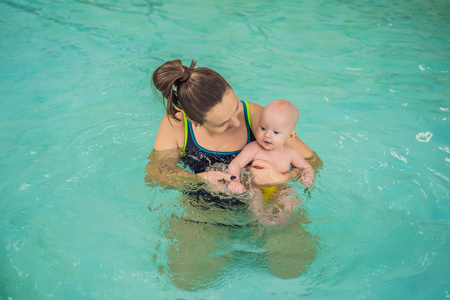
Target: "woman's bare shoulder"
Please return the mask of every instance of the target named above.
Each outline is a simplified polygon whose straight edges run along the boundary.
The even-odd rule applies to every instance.
[[[259,123],[263,108],[261,105],[254,103],[250,103],[249,101],[249,105],[251,117],[252,127],[253,131],[255,131]]]
[[[263,106],[260,105],[255,103],[249,102],[248,102],[250,109],[250,110],[253,116],[253,113],[261,114],[262,110],[263,110]]]
[[[161,121],[158,131],[154,146],[154,150],[165,150],[177,148],[181,149],[184,145],[184,126],[185,128],[182,112],[176,114],[177,120],[165,114]]]

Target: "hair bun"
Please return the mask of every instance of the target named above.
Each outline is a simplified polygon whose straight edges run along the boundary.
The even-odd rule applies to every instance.
[[[191,76],[191,72],[189,68],[185,68],[184,73],[182,75],[177,81],[180,83],[187,81],[190,77]]]

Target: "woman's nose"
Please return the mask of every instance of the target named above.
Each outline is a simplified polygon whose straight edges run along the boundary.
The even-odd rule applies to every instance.
[[[238,120],[238,115],[235,115],[231,120],[231,122],[230,122],[233,127],[239,127],[240,125],[239,118]]]

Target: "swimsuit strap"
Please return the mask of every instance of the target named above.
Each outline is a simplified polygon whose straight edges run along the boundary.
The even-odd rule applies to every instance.
[[[186,115],[184,111],[182,111],[183,118],[184,124],[184,132],[185,130],[184,139],[183,152],[185,151],[187,143],[188,137],[188,121],[186,117]]]
[[[244,113],[246,114],[245,119],[248,130],[249,128],[254,137],[254,133],[252,127],[252,123],[250,110],[249,103],[246,101],[241,101],[244,105]],[[247,135],[250,136],[250,134]]]
[[[206,149],[205,149],[198,144],[192,131],[192,127],[191,122],[187,119],[186,114],[182,110],[184,125],[184,132],[185,130],[184,139],[183,152],[185,152],[189,136],[190,136],[197,147],[206,152],[212,153],[212,152]],[[248,140],[247,138],[247,144],[252,140],[252,136],[255,137],[252,127],[251,115],[250,110],[249,103],[246,101],[240,100],[243,104],[244,110],[244,118],[246,123]],[[230,152],[216,152],[216,154],[234,154],[240,152],[240,150],[236,151]],[[191,133],[190,135],[188,134]]]

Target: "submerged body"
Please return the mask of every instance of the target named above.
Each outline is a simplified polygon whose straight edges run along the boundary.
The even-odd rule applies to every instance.
[[[255,131],[261,116],[262,106],[249,102],[246,109],[226,81],[218,73],[206,68],[195,68],[195,61],[188,69],[178,60],[165,63],[153,73],[153,83],[164,99],[167,114],[162,119],[146,171],[146,180],[150,185],[179,190],[196,195],[180,199],[180,204],[185,207],[182,219],[171,219],[165,233],[171,242],[167,250],[168,262],[168,276],[176,286],[190,291],[201,288],[218,276],[228,264],[232,263],[232,255],[221,241],[227,240],[228,232],[223,238],[211,229],[220,224],[237,228],[246,222],[233,223],[237,216],[242,214],[227,209],[219,210],[213,206],[197,207],[201,198],[197,191],[208,193],[227,192],[224,183],[231,181],[228,172],[208,170],[209,162],[200,167],[194,166],[192,172],[178,166],[181,161],[190,166],[195,165],[187,159],[198,161],[205,157],[217,156],[224,164],[230,162],[249,142],[249,132]],[[291,247],[287,246],[279,248],[278,238],[285,235],[268,233],[264,235],[264,247],[269,255],[268,268],[280,278],[292,278],[300,275],[307,262],[311,260],[315,252],[312,244],[304,231],[296,227],[285,232],[296,232],[288,238],[294,242]],[[249,169],[253,175],[253,183],[257,185],[278,185],[294,178],[299,174],[299,170],[295,168],[284,174],[278,171],[267,161],[255,161]],[[289,142],[300,154],[319,166],[321,161],[310,148],[296,137]],[[299,246],[305,248],[301,258],[292,258],[296,263],[277,260],[272,254],[278,257],[290,253]],[[189,132],[195,140],[196,149],[187,147],[187,126],[190,126]],[[252,220],[247,211],[242,213],[243,219]]]

